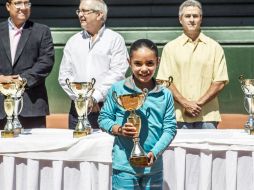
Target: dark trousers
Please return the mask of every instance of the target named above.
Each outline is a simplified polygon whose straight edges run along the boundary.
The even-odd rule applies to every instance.
[[[78,122],[78,116],[75,108],[75,104],[73,100],[71,103],[71,106],[69,114],[69,129],[75,129],[76,126]],[[90,123],[93,129],[98,129],[99,127],[97,120],[98,120],[99,112],[91,112],[88,116],[88,120]],[[99,102],[101,103],[98,103],[100,108],[102,107],[103,103]]]
[[[19,120],[21,124],[24,129],[35,128],[45,128],[46,126],[46,116],[32,117],[25,117],[19,116]],[[0,130],[3,130],[5,125],[7,121],[7,119],[5,118],[0,120]]]

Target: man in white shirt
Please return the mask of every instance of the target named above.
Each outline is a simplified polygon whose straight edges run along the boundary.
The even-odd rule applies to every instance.
[[[69,128],[74,129],[77,122],[77,115],[73,101],[76,98],[74,93],[70,90],[66,84],[66,77],[71,81],[80,82],[89,82],[92,78],[96,78],[95,89],[93,94],[94,102],[94,106],[91,114],[89,114],[88,118],[93,128],[98,128],[97,119],[99,110],[106,96],[108,90],[114,82],[121,80],[124,78],[128,65],[127,58],[128,60],[128,54],[124,40],[119,34],[105,27],[105,23],[107,16],[107,6],[103,0],[82,0],[80,3],[79,8],[76,12],[80,20],[81,26],[84,30],[72,36],[66,44],[59,72],[59,83],[72,100],[69,118]]]

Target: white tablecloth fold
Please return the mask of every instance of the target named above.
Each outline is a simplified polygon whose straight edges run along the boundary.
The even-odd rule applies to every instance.
[[[90,135],[85,137],[77,138],[72,138],[73,131],[64,129],[33,129],[29,131],[26,131],[27,135],[21,135],[15,138],[0,138],[0,154],[5,155],[18,157],[23,158],[37,159],[56,160],[81,161],[87,161],[102,162],[111,163],[112,158],[111,153],[113,142],[114,137],[100,131],[96,131]]]

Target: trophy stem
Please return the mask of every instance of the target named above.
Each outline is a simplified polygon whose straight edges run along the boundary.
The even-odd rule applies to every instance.
[[[148,164],[148,157],[147,157],[145,152],[141,146],[139,142],[139,138],[134,138],[133,140],[134,144],[131,154],[130,159],[130,163],[132,166],[139,167],[146,167]]]
[[[245,125],[244,126],[245,132],[246,132],[251,135],[254,135],[254,121],[253,114],[250,113],[247,121]]]
[[[4,107],[7,117],[7,122],[4,129],[1,133],[1,137],[4,138],[11,138],[15,137],[13,125],[12,121],[13,117],[14,106],[14,102],[13,98],[9,97],[11,96],[6,96],[8,97],[4,100]]]
[[[7,116],[7,122],[5,126],[4,131],[1,132],[1,137],[4,138],[11,138],[15,137],[14,131],[13,128],[12,120],[12,116]]]
[[[82,123],[83,117],[82,116],[78,116],[78,122],[75,129],[77,131],[82,131],[84,129],[83,122]]]
[[[23,128],[18,118],[18,116],[20,113],[23,107],[23,98],[21,97],[15,97],[14,101],[14,105],[13,122],[14,133],[18,135],[19,134],[23,133]]]
[[[18,121],[18,117],[19,116],[15,115],[14,116],[12,124],[13,123],[14,132],[16,135],[21,134],[23,133],[23,129],[21,124],[19,120]]]
[[[141,118],[137,115],[136,115],[134,111],[131,111],[130,115],[128,118],[128,122],[132,123],[136,129],[137,133],[133,138],[134,145],[130,156],[130,164],[136,167],[146,167],[148,164],[148,157],[147,157],[145,152],[141,146],[139,142],[139,137],[141,126]]]
[[[76,138],[82,137],[87,135],[87,133],[84,129],[83,120],[83,116],[78,116],[78,122],[75,129],[73,133],[73,137]]]

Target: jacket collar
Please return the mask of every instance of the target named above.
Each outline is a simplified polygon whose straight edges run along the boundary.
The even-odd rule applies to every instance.
[[[133,78],[133,75],[129,76],[129,77],[125,79],[124,83],[124,87],[125,87],[134,92],[135,93],[142,93],[142,90],[136,86]],[[162,91],[162,87],[156,83],[156,81],[153,77],[152,79],[155,84],[155,87],[151,90],[148,92],[148,94],[153,93],[158,93]]]

